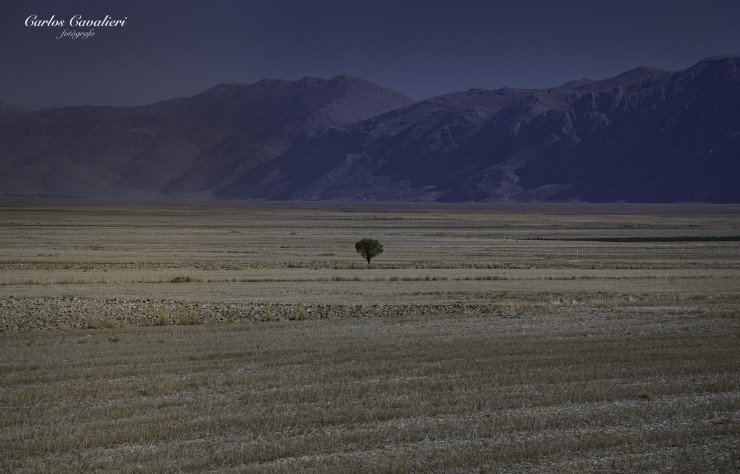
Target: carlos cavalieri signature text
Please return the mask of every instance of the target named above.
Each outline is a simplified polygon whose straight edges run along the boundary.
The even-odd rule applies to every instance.
[[[48,27],[60,28],[65,27],[64,31],[55,39],[68,38],[76,39],[81,38],[86,39],[95,35],[94,28],[99,27],[110,28],[125,27],[129,18],[115,19],[107,15],[102,19],[88,19],[79,14],[73,16],[67,21],[63,19],[58,19],[53,15],[46,19],[40,19],[36,14],[28,16],[25,20],[25,27],[43,28]],[[73,28],[79,28],[88,29],[85,31],[78,31]],[[67,26],[71,27],[72,29],[65,28]]]

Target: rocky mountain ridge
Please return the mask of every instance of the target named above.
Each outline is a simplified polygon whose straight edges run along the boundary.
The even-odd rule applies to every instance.
[[[251,85],[223,84],[190,98],[175,99],[141,107],[74,107],[28,111],[8,106],[0,106],[0,194],[67,195],[101,197],[314,200],[439,201],[740,202],[740,188],[735,182],[740,173],[740,57],[720,56],[703,60],[684,71],[671,71],[642,67],[602,81],[581,80],[548,89],[472,89],[414,102],[394,92],[359,79],[342,76],[329,80],[306,78],[300,81],[260,81]]]

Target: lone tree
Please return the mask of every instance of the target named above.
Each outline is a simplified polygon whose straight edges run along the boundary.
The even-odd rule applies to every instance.
[[[358,253],[367,260],[369,266],[371,259],[383,252],[383,245],[376,240],[372,239],[362,239],[355,244],[355,248]]]

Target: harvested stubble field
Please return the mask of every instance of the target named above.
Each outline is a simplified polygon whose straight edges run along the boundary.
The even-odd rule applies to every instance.
[[[724,472],[740,470],[740,228],[739,206],[544,205],[367,205],[289,204],[147,205],[5,202],[0,211],[0,471],[359,471],[363,472],[462,471],[647,471]],[[365,237],[380,239],[387,250],[368,267],[354,251],[354,242]]]

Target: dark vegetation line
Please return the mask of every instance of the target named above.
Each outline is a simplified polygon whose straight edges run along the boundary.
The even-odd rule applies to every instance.
[[[717,242],[740,241],[740,236],[677,236],[673,237],[615,237],[571,238],[543,238],[537,237],[523,239],[526,240],[538,240],[561,241],[581,241],[604,242]]]

